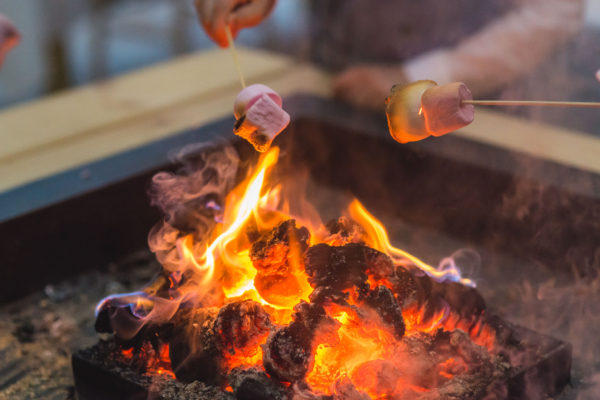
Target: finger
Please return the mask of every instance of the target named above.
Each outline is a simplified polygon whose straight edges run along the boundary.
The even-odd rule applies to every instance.
[[[261,23],[270,13],[273,10],[276,0],[255,0],[250,2],[242,4],[232,12],[229,21],[229,23],[233,33],[237,33],[241,29],[255,26]]]
[[[10,19],[1,14],[0,15],[0,53],[5,54],[13,48],[19,43],[21,36],[19,32],[15,26]]]
[[[228,47],[229,44],[225,28],[226,28],[230,12],[234,5],[235,0],[195,0],[196,9],[201,23],[208,36],[220,46],[223,47]]]

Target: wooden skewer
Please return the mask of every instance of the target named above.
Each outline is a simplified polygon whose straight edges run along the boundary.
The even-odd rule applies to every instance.
[[[243,76],[241,66],[236,48],[235,48],[233,39],[230,28],[229,26],[226,26],[226,33],[233,59],[242,87],[242,88],[246,88],[246,85],[245,80]]]
[[[462,104],[469,104],[487,106],[527,106],[550,107],[569,107],[592,108],[600,108],[600,102],[584,102],[562,101],[532,101],[510,100],[463,100]]]

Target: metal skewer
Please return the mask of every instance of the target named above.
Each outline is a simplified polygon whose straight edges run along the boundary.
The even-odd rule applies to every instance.
[[[510,100],[463,100],[461,104],[469,104],[487,106],[527,106],[550,107],[568,107],[591,108],[600,108],[600,102],[584,102],[562,101],[532,101]]]
[[[241,66],[236,48],[235,47],[233,39],[230,28],[229,26],[226,26],[226,33],[233,59],[242,87],[242,88],[246,88],[246,84],[243,76]]]

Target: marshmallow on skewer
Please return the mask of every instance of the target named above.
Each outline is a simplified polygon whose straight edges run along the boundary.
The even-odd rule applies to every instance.
[[[474,106],[470,104],[463,104],[463,100],[471,100],[472,96],[470,91],[464,84],[459,82],[438,86],[435,81],[425,80],[405,85],[395,85],[390,96],[386,101],[386,112],[390,133],[395,140],[401,143],[411,142],[421,140],[431,135],[436,136],[441,136],[461,128],[471,123],[474,118]]]
[[[286,128],[290,121],[290,115],[282,109],[282,99],[277,93],[265,85],[259,84],[254,84],[243,89],[236,98],[234,106],[234,115],[237,120],[234,129],[235,134],[242,137],[252,144],[257,151],[262,152],[267,151],[273,140],[282,130]]]
[[[20,39],[20,33],[10,19],[0,13],[0,65],[1,67],[7,53],[12,49],[19,43]]]
[[[457,130],[473,122],[474,118],[474,105],[470,104],[463,104],[463,101],[473,99],[471,92],[463,82],[455,82],[449,84],[433,87],[425,91],[421,97],[422,111],[424,116],[427,129],[434,136],[440,136]]]

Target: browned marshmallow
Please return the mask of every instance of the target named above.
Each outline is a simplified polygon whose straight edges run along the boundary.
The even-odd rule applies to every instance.
[[[440,136],[457,130],[473,122],[474,118],[474,105],[470,104],[463,104],[463,100],[472,100],[472,96],[471,92],[464,83],[458,82],[433,87],[425,91],[421,98],[422,112],[424,116],[426,127],[429,133],[434,136]]]
[[[421,106],[421,97],[425,91],[437,85],[434,81],[428,80],[421,80],[409,84],[399,85],[395,85],[391,90],[391,94],[386,101],[386,114],[390,133],[393,138],[400,143],[405,143],[417,141],[424,139],[430,135],[427,130],[425,121]]]
[[[472,100],[472,94],[465,84],[459,82],[438,86],[436,82],[429,80],[424,80],[402,85],[396,85],[391,89],[391,93],[386,102],[386,115],[391,136],[398,142],[403,143],[418,141],[431,136],[440,136],[457,130],[471,123],[474,118],[474,106],[470,104],[464,104],[463,100]]]
[[[262,152],[267,151],[273,140],[290,123],[290,116],[281,108],[282,104],[281,97],[271,89],[264,85],[256,84],[247,87],[240,92],[237,97],[234,106],[234,114],[237,120],[234,130],[235,134],[242,137],[252,144],[257,151]]]

